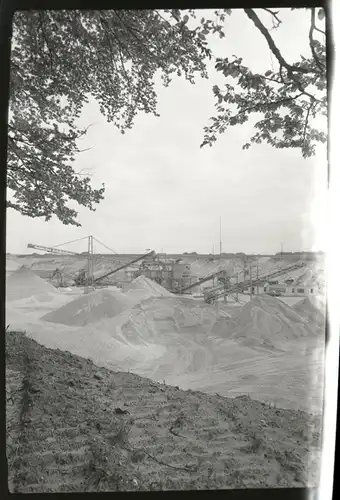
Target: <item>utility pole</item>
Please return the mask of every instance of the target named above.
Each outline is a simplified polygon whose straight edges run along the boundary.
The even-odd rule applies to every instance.
[[[259,267],[257,264],[257,295],[259,295],[259,281],[258,283],[259,277]]]
[[[252,284],[252,263],[250,260],[250,300],[252,300],[253,291]]]

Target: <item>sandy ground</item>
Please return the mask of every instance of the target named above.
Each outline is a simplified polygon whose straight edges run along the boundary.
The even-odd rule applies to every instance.
[[[322,306],[307,300],[289,306],[285,301],[264,295],[242,304],[221,302],[217,307],[191,298],[174,296],[154,282],[141,277],[123,290],[111,287],[86,294],[80,289],[57,290],[28,269],[17,269],[7,279],[6,323],[11,331],[26,331],[26,337],[19,333],[7,334],[6,374],[7,380],[8,459],[11,470],[10,485],[14,492],[121,490],[191,488],[217,488],[263,486],[297,486],[317,481],[316,471],[307,479],[307,471],[317,470],[323,382],[324,337]],[[129,413],[115,414],[115,408],[127,409]]]
[[[318,482],[321,419],[305,412],[275,408],[245,396],[233,399],[191,391],[156,383],[133,374],[113,372],[95,365],[90,361],[62,351],[48,349],[19,333],[6,332],[7,454],[9,466],[9,482],[11,491],[18,493],[164,490],[315,486]]]
[[[229,396],[248,394],[257,399],[273,402],[285,408],[300,408],[320,413],[323,384],[323,352],[322,333],[317,337],[311,325],[307,327],[300,316],[296,328],[289,322],[287,330],[306,335],[301,338],[292,338],[276,346],[265,344],[264,331],[274,332],[273,328],[283,328],[287,319],[284,315],[278,319],[260,310],[261,316],[256,316],[258,324],[253,332],[253,318],[245,325],[237,319],[241,314],[242,307],[223,304],[217,308],[190,299],[166,297],[150,297],[121,311],[112,309],[112,297],[107,301],[108,291],[101,291],[88,295],[77,295],[73,292],[48,294],[48,300],[41,300],[44,295],[38,294],[28,298],[7,303],[6,322],[12,328],[26,331],[29,336],[44,346],[66,350],[78,355],[90,358],[98,365],[113,369],[125,370],[186,389],[192,389]],[[264,337],[261,342],[245,336],[247,330],[255,338]],[[70,318],[70,310],[79,315],[77,319]],[[89,300],[94,295],[96,299],[94,306]]]

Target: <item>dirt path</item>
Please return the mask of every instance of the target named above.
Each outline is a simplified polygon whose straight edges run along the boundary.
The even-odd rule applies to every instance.
[[[114,372],[96,366],[90,361],[63,351],[48,349],[19,333],[8,332],[6,336],[7,395],[21,394],[20,407],[16,405],[16,411],[7,404],[7,420],[18,420],[17,432],[11,443],[7,442],[7,453],[10,466],[11,490],[17,492],[116,491],[121,490],[206,489],[249,487],[293,487],[317,484],[317,458],[320,447],[320,432],[321,418],[299,411],[276,409],[246,397],[232,399],[166,386],[130,373]]]

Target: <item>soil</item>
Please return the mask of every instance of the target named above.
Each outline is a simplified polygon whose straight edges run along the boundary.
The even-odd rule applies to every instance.
[[[168,386],[127,372],[114,372],[68,352],[46,348],[21,333],[6,331],[7,431],[7,455],[9,466],[9,483],[11,491],[19,493],[166,490],[271,487],[297,487],[317,485],[320,449],[321,417],[301,411],[275,408],[245,396],[232,399]]]

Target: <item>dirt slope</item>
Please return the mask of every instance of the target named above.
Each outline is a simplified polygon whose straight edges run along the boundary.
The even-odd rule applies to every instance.
[[[270,408],[264,404],[246,397],[232,399],[169,387],[129,373],[118,373],[96,367],[91,361],[57,350],[48,349],[19,333],[8,332],[6,336],[7,402],[7,431],[11,436],[7,442],[10,489],[16,492],[49,492],[184,489],[292,486],[312,485],[317,483],[317,459],[307,452],[320,449],[320,417],[313,417],[305,412]]]

